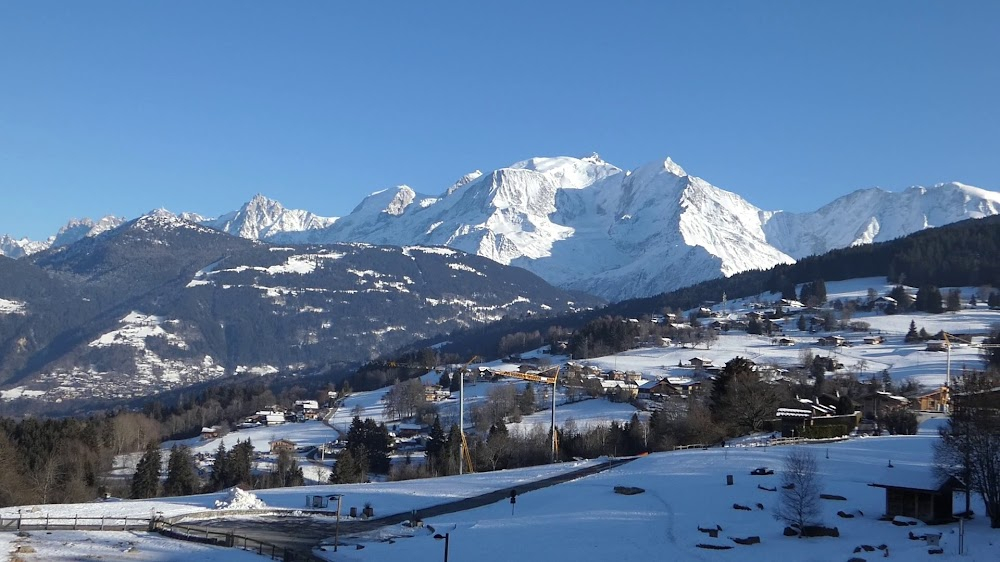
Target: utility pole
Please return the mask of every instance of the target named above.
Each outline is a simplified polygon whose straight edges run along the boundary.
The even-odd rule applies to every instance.
[[[339,527],[341,512],[341,507],[342,495],[338,493],[335,497],[337,501],[336,521],[335,532],[335,537],[334,552],[337,552],[339,544]]]
[[[464,431],[464,369],[458,372],[458,375],[460,380],[459,389],[460,396],[459,399],[460,409],[459,424],[460,434],[462,438],[460,442],[459,471],[459,475],[462,475],[464,471],[465,446]],[[447,560],[447,538],[446,541],[446,553],[445,557]]]

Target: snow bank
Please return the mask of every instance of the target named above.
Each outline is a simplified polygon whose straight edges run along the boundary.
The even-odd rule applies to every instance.
[[[268,506],[253,493],[245,491],[237,487],[234,487],[227,490],[227,494],[226,498],[215,502],[215,507],[219,509],[236,510],[242,510],[263,509]]]

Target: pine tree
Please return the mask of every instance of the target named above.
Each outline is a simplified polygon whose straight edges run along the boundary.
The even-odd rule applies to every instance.
[[[159,484],[159,480],[161,469],[161,454],[157,444],[151,440],[147,446],[146,450],[139,462],[132,480],[130,492],[130,497],[134,499],[152,498],[158,496]]]
[[[799,314],[797,321],[796,326],[799,331],[806,331],[807,327],[806,320],[804,314]]]
[[[894,309],[894,313],[903,313],[911,309],[913,301],[902,285],[896,285],[890,292],[889,297],[893,298],[896,302],[896,308]]]
[[[162,489],[165,496],[181,496],[195,494],[198,488],[198,479],[195,470],[190,448],[183,446],[173,446],[168,461],[167,475]]]
[[[367,454],[363,446],[356,448],[354,453],[350,449],[346,449],[337,455],[336,459],[336,463],[329,479],[331,483],[358,483],[366,481],[368,472],[367,458]]]
[[[827,301],[827,290],[824,279],[816,279],[812,284],[812,292],[819,306],[823,304]]]
[[[951,289],[948,293],[946,301],[946,309],[953,312],[961,310],[961,293],[959,289]]]
[[[206,492],[218,491],[226,487],[227,483],[231,481],[233,472],[229,456],[225,447],[224,441],[220,441],[219,445],[216,452],[212,467],[212,474],[206,486]]]
[[[253,447],[249,439],[244,442],[239,442],[232,449],[229,454],[229,459],[230,467],[232,471],[231,478],[223,487],[229,487],[242,484],[248,486],[252,486],[253,482],[252,469],[252,464],[254,453]]]
[[[911,343],[917,341],[919,341],[920,337],[914,320],[911,320],[910,326],[908,331],[904,338],[904,342]]]

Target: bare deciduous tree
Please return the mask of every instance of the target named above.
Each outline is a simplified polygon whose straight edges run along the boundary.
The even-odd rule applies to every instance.
[[[819,524],[821,483],[818,474],[816,457],[810,452],[802,448],[795,448],[786,456],[783,471],[781,477],[781,485],[779,502],[774,511],[775,518],[789,525],[796,526],[800,529],[805,526]]]
[[[955,476],[982,497],[992,528],[1000,528],[1000,399],[994,389],[1000,382],[1000,376],[994,373],[965,373],[956,386],[954,409],[949,423],[941,429],[941,440],[936,447],[935,458],[938,470],[945,475]]]

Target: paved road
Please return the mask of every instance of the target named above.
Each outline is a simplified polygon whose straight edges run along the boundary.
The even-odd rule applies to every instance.
[[[335,532],[335,518],[305,517],[257,517],[251,518],[216,519],[183,524],[187,527],[216,530],[233,530],[238,535],[245,535],[292,550],[299,556],[305,558],[311,553],[312,549],[326,539],[332,539]],[[510,487],[476,496],[442,504],[419,510],[419,517],[425,519],[476,508],[509,499]],[[519,494],[563,483],[604,471],[635,459],[617,459],[608,463],[602,463],[529,483],[520,484],[515,487]],[[383,527],[397,525],[411,518],[412,513],[406,512],[368,520],[341,521],[339,530],[342,544],[344,539],[368,533]]]

